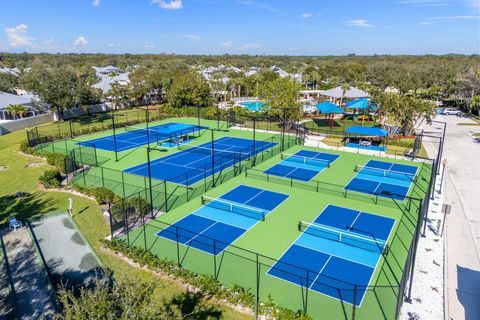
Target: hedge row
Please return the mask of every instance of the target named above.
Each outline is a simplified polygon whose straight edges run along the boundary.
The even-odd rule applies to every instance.
[[[255,300],[254,295],[247,289],[235,284],[230,287],[226,287],[213,277],[209,275],[200,274],[187,270],[168,260],[160,258],[149,251],[141,248],[129,245],[124,240],[111,240],[113,241],[102,240],[104,245],[114,251],[121,253],[133,261],[154,271],[160,271],[174,277],[182,280],[192,286],[197,288],[204,294],[212,296],[218,299],[225,300],[233,304],[253,309]],[[276,305],[270,296],[268,301],[259,305],[259,313],[263,315],[267,318],[291,320],[307,320],[312,319],[301,310],[296,312]]]

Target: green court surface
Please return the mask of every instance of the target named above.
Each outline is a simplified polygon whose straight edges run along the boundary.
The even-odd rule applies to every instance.
[[[44,152],[53,152],[68,155],[74,154],[75,160],[81,163],[92,165],[92,167],[78,174],[72,180],[77,185],[86,186],[107,187],[123,198],[135,195],[149,187],[150,183],[149,179],[143,176],[121,172],[126,169],[147,162],[147,148],[144,146],[118,153],[118,161],[115,161],[115,152],[100,150],[94,152],[92,148],[80,147],[75,143],[79,141],[86,141],[97,138],[112,135],[112,130],[105,132],[78,137],[74,139],[66,139],[52,143],[47,143],[39,146],[38,149]],[[208,190],[213,182],[209,178],[201,180],[188,188],[170,182],[166,183],[162,180],[152,179],[152,197],[155,208],[162,210],[167,210],[196,196],[200,195],[203,190]],[[253,139],[253,131],[229,130],[225,122],[201,119],[200,125],[215,129],[221,128],[217,131],[213,131],[213,139],[219,139],[223,137],[235,137],[247,139]],[[277,143],[275,147],[258,154],[256,158],[260,162],[272,156],[274,152],[279,153],[281,140],[279,134],[255,132],[255,140]],[[179,151],[177,148],[165,148],[159,147],[149,153],[151,162]],[[212,141],[212,131],[203,131],[195,134],[195,138],[189,143],[196,145]],[[198,125],[198,118],[171,118],[150,123],[152,126],[163,123],[176,122]],[[243,164],[227,170],[216,176],[216,184],[237,174]],[[116,133],[126,132],[124,128],[118,128]],[[141,197],[149,198],[150,194],[146,193]],[[289,137],[290,144],[295,138]],[[156,147],[152,142],[151,147]]]
[[[432,166],[423,163],[392,159],[298,146],[286,150],[289,154],[301,150],[310,150],[341,155],[332,165],[319,173],[314,179],[320,186],[313,182],[301,184],[279,178],[268,181],[261,172],[282,160],[279,154],[252,169],[208,191],[207,196],[216,198],[240,185],[244,185],[285,194],[290,197],[268,214],[265,220],[257,223],[217,256],[157,236],[156,233],[186,216],[202,206],[198,197],[181,206],[132,231],[122,238],[132,244],[146,248],[158,256],[179,263],[185,268],[198,273],[210,274],[226,285],[238,284],[255,293],[257,286],[260,300],[265,302],[270,295],[276,303],[294,310],[304,310],[315,319],[351,319],[354,312],[357,319],[394,319],[396,315],[397,300],[404,298],[398,296],[400,283],[410,247],[416,229],[420,200],[410,200],[400,201],[354,192],[344,193],[343,188],[356,174],[354,165],[362,165],[373,159],[414,166],[418,166],[417,178],[408,195],[422,200],[427,192]],[[312,221],[330,204],[396,219],[393,230],[388,240],[389,251],[382,256],[375,271],[362,304],[354,310],[351,304],[304,288],[268,275],[267,271],[282,255],[299,236],[297,227],[299,220]],[[340,291],[354,290],[353,286],[341,285]]]

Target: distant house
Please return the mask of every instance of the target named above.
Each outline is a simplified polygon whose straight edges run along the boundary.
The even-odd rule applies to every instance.
[[[400,93],[400,90],[394,87],[388,86],[387,86],[384,91],[387,93],[398,93],[396,94]]]
[[[268,69],[273,72],[278,74],[281,78],[289,77],[290,75],[289,73],[280,68],[276,66],[273,66]]]
[[[245,77],[249,77],[254,75],[258,73],[261,70],[257,67],[252,67],[246,72],[245,73]]]
[[[40,113],[37,109],[33,107],[36,100],[38,103],[38,96],[31,94],[20,95],[16,95],[0,91],[0,120],[14,120],[14,116],[7,111],[7,107],[11,105],[16,105],[20,104],[25,106],[27,108],[27,112],[24,116],[26,117],[38,115]]]
[[[7,74],[15,77],[19,76],[20,72],[20,70],[16,68],[12,68],[2,67],[4,68],[0,68],[0,73]]]
[[[114,67],[115,66],[99,67],[93,66],[94,70],[95,69],[97,76],[104,75],[106,75],[119,74],[123,72],[120,68]]]

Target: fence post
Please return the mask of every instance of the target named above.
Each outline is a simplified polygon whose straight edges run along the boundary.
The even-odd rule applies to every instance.
[[[179,238],[178,230],[178,226],[175,226],[176,232],[176,242],[177,258],[177,262],[178,266],[182,267],[181,266],[180,255]]]
[[[216,281],[217,279],[217,269],[216,252],[216,241],[217,240],[213,239],[213,251],[214,267],[214,277]]]
[[[255,295],[254,310],[255,318],[256,320],[258,319],[259,309],[259,300],[260,280],[260,272],[259,259],[259,255],[260,254],[256,253],[256,288]]]
[[[357,293],[358,286],[356,283],[354,286],[353,298],[352,315],[352,320],[356,319],[355,318],[356,309]]]
[[[309,283],[309,272],[310,271],[306,270],[307,272],[306,277],[305,294],[305,295],[304,312],[307,313],[308,305],[308,299]]]

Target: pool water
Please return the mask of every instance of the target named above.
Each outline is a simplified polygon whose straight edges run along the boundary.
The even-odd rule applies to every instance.
[[[257,112],[261,111],[262,107],[263,107],[264,103],[260,101],[251,101],[247,102],[241,102],[240,105],[247,108],[248,109],[253,112]]]

